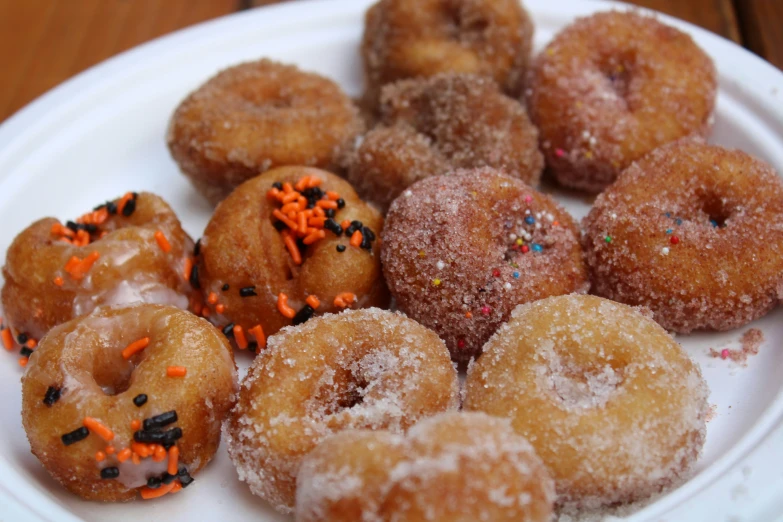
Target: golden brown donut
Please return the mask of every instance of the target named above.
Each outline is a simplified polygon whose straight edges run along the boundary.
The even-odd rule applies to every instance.
[[[487,343],[484,352],[468,372],[464,409],[510,418],[515,431],[529,440],[554,477],[560,505],[590,508],[642,499],[687,479],[704,443],[708,390],[697,366],[667,332],[639,310],[594,296],[569,295],[548,298],[516,307],[509,320]]]
[[[532,68],[528,96],[530,117],[539,129],[542,149],[548,167],[561,185],[591,192],[599,192],[615,180],[619,173],[634,161],[661,145],[686,136],[706,136],[710,131],[717,87],[717,73],[711,60],[693,41],[690,36],[651,17],[634,12],[610,11],[579,19],[561,31],[536,59]]]
[[[53,478],[74,494],[88,500],[127,501],[137,497],[152,498],[188,486],[194,475],[211,460],[219,445],[221,423],[233,403],[237,387],[235,367],[229,345],[219,331],[194,315],[169,306],[141,304],[127,307],[105,307],[56,327],[45,336],[32,356],[22,380],[22,420],[32,451]]]
[[[391,202],[406,188],[417,180],[458,168],[494,167],[531,185],[537,185],[543,166],[543,158],[538,148],[538,133],[519,102],[502,94],[492,79],[473,75],[445,73],[433,77],[399,81],[383,88],[380,125],[366,134],[354,153],[346,177],[363,196],[377,204],[385,211]]]
[[[101,206],[65,226],[54,218],[44,218],[32,224],[15,238],[8,250],[3,271],[2,303],[5,316],[5,325],[13,330],[20,342],[29,346],[54,326],[91,311],[97,306],[129,303],[137,301],[173,305],[186,309],[192,289],[185,274],[194,243],[183,230],[177,216],[166,202],[153,193],[131,193]]]
[[[686,333],[696,329],[725,330],[739,327],[762,316],[783,300],[783,181],[770,165],[743,152],[686,140],[661,147],[629,167],[605,193],[599,196],[584,223],[583,241],[594,290],[598,294],[623,303],[647,306],[665,329]]]
[[[378,237],[383,226],[383,218],[376,210],[362,202],[346,181],[325,171],[306,167],[279,167],[244,183],[217,207],[201,239],[196,264],[196,275],[205,301],[202,313],[235,338],[240,349],[248,346],[240,340],[243,333],[248,343],[253,342],[253,331],[262,331],[261,337],[273,334],[285,326],[304,322],[316,313],[336,312],[348,307],[358,308],[388,305],[389,297],[381,272]],[[287,197],[295,207],[300,200],[301,213],[316,213],[307,219],[306,233],[289,228],[280,218],[298,226],[299,220],[281,213],[286,207]],[[234,335],[234,325],[242,329],[240,336]],[[358,232],[359,242],[352,243]],[[316,241],[307,243],[312,234]]]
[[[268,348],[257,357],[242,384],[237,405],[232,411],[227,427],[229,453],[237,469],[240,480],[247,482],[252,492],[268,501],[278,511],[288,513],[294,508],[296,476],[302,459],[330,434],[347,429],[372,429],[405,430],[422,418],[440,412],[457,408],[459,404],[457,374],[449,358],[448,351],[436,334],[402,315],[378,309],[364,309],[316,318],[299,327],[289,328],[270,338]]]
[[[521,94],[525,74],[530,57],[534,29],[530,17],[518,0],[380,0],[367,11],[361,50],[365,74],[366,98],[376,105],[383,85],[402,79],[431,76],[443,72],[472,73],[490,77],[508,94],[515,97]]]
[[[339,167],[338,160],[363,128],[362,120],[350,99],[337,84],[327,78],[267,59],[232,66],[220,72],[188,96],[178,107],[172,117],[167,134],[167,142],[172,156],[197,190],[214,204],[226,197],[236,186],[268,169],[288,165],[307,165],[331,170]]]
[[[538,192],[521,182],[489,168],[469,170],[459,170],[449,175],[430,177],[415,183],[392,203],[382,236],[383,242],[381,257],[386,280],[400,310],[438,333],[445,341],[456,361],[465,361],[479,354],[483,345],[516,305],[554,295],[587,291],[589,285],[579,242],[577,225],[568,213],[549,196]]]
[[[404,436],[382,431],[346,431],[331,436],[306,457],[301,466],[297,480],[296,522],[335,522],[349,520],[373,520],[419,522],[436,520],[440,522],[485,521],[502,522],[547,522],[551,521],[554,496],[554,484],[543,464],[527,441],[514,432],[507,420],[476,413],[454,413],[440,414],[420,422]]]

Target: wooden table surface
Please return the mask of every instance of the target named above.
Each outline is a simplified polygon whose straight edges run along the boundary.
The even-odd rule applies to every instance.
[[[0,122],[44,92],[84,69],[109,57],[153,38],[193,24],[229,13],[287,0],[0,0],[0,73],[3,77],[0,93]],[[632,0],[631,3],[657,10],[691,22],[743,45],[783,69],[783,0]]]

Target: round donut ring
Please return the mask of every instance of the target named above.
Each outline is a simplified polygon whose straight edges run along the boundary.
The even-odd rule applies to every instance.
[[[306,165],[332,170],[339,169],[340,158],[353,143],[354,138],[363,130],[363,122],[351,100],[336,83],[319,75],[302,71],[297,67],[264,59],[245,63],[224,70],[189,95],[180,105],[172,116],[167,135],[167,142],[172,156],[197,190],[214,204],[223,199],[239,184],[271,168],[288,165]]]
[[[257,357],[242,385],[237,405],[231,414],[227,430],[230,437],[228,448],[241,480],[247,482],[252,492],[268,501],[280,512],[290,513],[294,508],[296,475],[302,459],[329,434],[348,429],[376,429],[405,430],[421,418],[459,407],[457,373],[450,361],[447,349],[435,333],[399,314],[377,309],[364,309],[316,318],[299,327],[287,329],[269,339],[269,348]]]
[[[168,306],[143,304],[127,307],[105,307],[56,327],[44,337],[32,356],[22,379],[22,420],[32,451],[53,478],[74,494],[88,500],[117,501],[156,497],[189,484],[195,474],[211,460],[219,446],[222,422],[232,405],[237,388],[235,367],[229,345],[220,332],[206,322],[187,312]],[[164,476],[173,471],[174,478]]]
[[[699,369],[666,331],[639,311],[598,297],[573,295],[553,297],[516,307],[509,321],[488,341],[483,354],[468,372],[464,409],[510,418],[515,431],[529,440],[554,477],[560,505],[590,508],[642,499],[686,479],[704,444],[708,390]]]
[[[611,11],[580,19],[561,31],[533,63],[528,94],[528,109],[532,120],[539,128],[541,144],[548,167],[561,185],[590,192],[599,192],[613,182],[622,170],[645,154],[664,144],[686,136],[706,136],[710,131],[717,87],[717,74],[711,59],[694,43],[689,35],[661,23],[654,18],[631,12]]]
[[[583,242],[595,293],[626,304],[647,306],[664,328],[684,333],[697,329],[726,330],[739,327],[764,315],[783,299],[783,182],[771,166],[740,151],[685,140],[659,148],[627,169],[614,184],[598,197],[584,222]]]

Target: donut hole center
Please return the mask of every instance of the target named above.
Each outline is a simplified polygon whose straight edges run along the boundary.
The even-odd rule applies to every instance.
[[[485,32],[489,27],[490,23],[488,19],[480,13],[467,9],[464,6],[458,5],[462,2],[457,3],[447,8],[445,24],[450,39],[462,43],[470,44],[481,38]]]
[[[118,395],[128,390],[131,384],[133,372],[136,368],[136,364],[130,360],[119,363],[115,360],[110,361],[98,354],[93,360],[93,378],[95,382],[103,391],[105,395],[110,396]],[[111,352],[113,350],[103,350],[107,351]]]
[[[627,101],[632,89],[633,73],[635,65],[635,59],[632,53],[624,53],[619,55],[611,55],[599,60],[598,67],[602,74],[609,89],[618,99]]]
[[[731,214],[721,198],[713,194],[702,199],[701,211],[707,218],[709,225],[715,228],[725,228],[727,222],[731,216]]]
[[[544,357],[545,367],[540,374],[544,380],[543,384],[559,401],[562,407],[568,410],[581,410],[601,408],[610,400],[624,381],[623,367],[615,367],[607,362],[598,361],[589,363],[574,360],[568,353],[561,354],[552,348],[544,348],[540,353]]]

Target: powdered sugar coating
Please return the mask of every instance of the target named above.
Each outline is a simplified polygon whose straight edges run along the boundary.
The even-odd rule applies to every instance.
[[[312,166],[330,170],[338,168],[339,159],[364,127],[358,109],[336,83],[322,76],[267,59],[237,65],[221,71],[192,93],[179,105],[172,117],[167,134],[167,142],[172,155],[184,173],[204,196],[215,204],[229,194],[235,186],[271,168],[292,165]]]
[[[476,413],[454,413],[441,414],[421,421],[408,432],[407,437],[393,435],[387,432],[345,432],[332,436],[306,458],[298,476],[296,522],[356,520],[367,522],[476,520],[481,521],[549,521],[554,497],[554,485],[544,466],[527,441],[514,432],[507,420]]]
[[[517,307],[510,318],[486,344],[484,353],[469,370],[464,408],[510,418],[515,430],[530,441],[555,478],[560,504],[591,508],[643,498],[686,479],[704,444],[708,390],[698,367],[660,326],[630,307],[597,297],[572,295],[549,298]]]
[[[432,77],[400,81],[383,88],[381,100],[381,124],[367,134],[353,156],[347,176],[358,192],[384,209],[406,188],[416,181],[428,176],[442,174],[454,168],[471,168],[487,166],[497,168],[532,185],[537,185],[543,166],[543,157],[538,149],[538,133],[519,102],[502,94],[496,84],[489,78],[466,74],[444,73]]]
[[[489,168],[469,170],[459,170],[447,175],[427,178],[414,184],[392,203],[382,235],[381,259],[386,280],[400,310],[437,332],[446,342],[455,360],[466,360],[479,353],[483,345],[516,305],[553,295],[587,291],[588,285],[576,225],[570,215],[551,198],[534,190],[523,183]]]
[[[623,303],[646,306],[653,311],[655,320],[668,329],[683,333],[698,329],[725,330],[739,327],[765,314],[780,302],[779,289],[783,281],[783,182],[769,165],[742,152],[689,140],[684,140],[660,148],[629,167],[609,189],[599,196],[583,224],[583,241],[594,293]]]
[[[242,480],[248,483],[252,492],[264,498],[281,512],[291,512],[294,503],[295,479],[302,458],[329,434],[346,429],[388,429],[401,432],[423,417],[459,407],[457,375],[443,343],[435,333],[399,314],[372,308],[319,317],[297,327],[287,327],[269,339],[267,349],[257,357],[243,382],[237,406],[233,411],[228,426],[229,452]]]
[[[560,32],[536,59],[530,75],[528,102],[531,118],[539,128],[542,148],[548,166],[562,185],[592,192],[602,191],[633,161],[659,146],[686,136],[706,136],[710,131],[717,87],[717,74],[711,59],[695,44],[689,35],[661,23],[652,17],[633,12],[610,11],[578,19]]]

